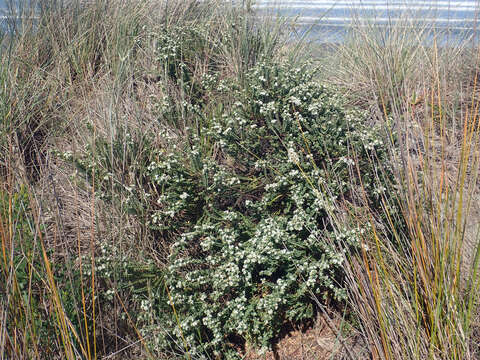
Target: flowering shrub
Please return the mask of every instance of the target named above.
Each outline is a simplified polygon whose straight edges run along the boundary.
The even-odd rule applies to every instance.
[[[202,59],[208,58],[203,54],[209,49],[208,36],[205,32],[207,30],[199,26],[173,26],[156,35],[156,59],[163,75],[174,83],[181,86],[181,91],[185,91],[187,94],[198,92],[197,84],[194,79],[196,70],[197,63]],[[204,66],[211,67],[215,65],[212,59]],[[196,100],[201,96],[197,94],[197,97],[193,95],[192,99]]]
[[[378,164],[386,159],[384,147],[375,129],[368,128],[366,113],[346,109],[339,95],[314,81],[314,73],[306,66],[293,69],[287,65],[262,62],[248,72],[243,82],[210,80],[215,98],[225,99],[225,103],[211,120],[189,133],[188,146],[183,149],[163,150],[147,169],[158,194],[157,207],[151,217],[151,226],[172,241],[172,250],[166,275],[166,280],[176,311],[181,314],[179,327],[173,319],[167,321],[177,334],[179,344],[184,336],[191,354],[213,353],[225,355],[233,346],[244,341],[267,350],[285,323],[311,319],[314,314],[312,295],[339,300],[346,298],[342,283],[342,255],[335,250],[335,241],[341,241],[353,247],[358,246],[357,229],[334,234],[328,216],[339,198],[355,201],[355,189],[364,188],[370,204],[375,207],[384,187],[378,185]]]

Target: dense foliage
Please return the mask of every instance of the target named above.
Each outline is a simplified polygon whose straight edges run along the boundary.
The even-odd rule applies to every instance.
[[[313,295],[342,301],[346,297],[342,283],[342,255],[336,251],[335,244],[341,241],[354,247],[359,246],[355,229],[333,234],[328,218],[338,198],[348,198],[353,202],[352,188],[364,186],[371,205],[375,205],[382,188],[375,187],[378,159],[384,160],[386,155],[378,134],[368,126],[365,113],[346,109],[340,96],[314,80],[314,73],[307,66],[297,67],[262,61],[248,73],[244,81],[209,81],[210,91],[224,100],[210,120],[201,122],[197,128],[187,129],[188,145],[159,150],[158,159],[149,165],[148,172],[158,195],[156,208],[151,217],[151,228],[160,234],[160,241],[171,240],[172,247],[166,279],[175,309],[182,315],[180,327],[173,318],[169,325],[176,330],[179,342],[183,334],[193,353],[215,352],[224,354],[228,346],[244,340],[267,349],[286,323],[313,319]]]

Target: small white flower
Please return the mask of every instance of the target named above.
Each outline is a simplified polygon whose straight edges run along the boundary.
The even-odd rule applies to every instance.
[[[302,102],[301,101],[301,100],[293,96],[291,96],[289,100],[290,100],[290,102],[297,106],[300,106]]]
[[[289,162],[295,163],[295,164],[299,162],[299,157],[295,150],[294,151],[293,147],[289,147],[291,148],[288,148],[288,158]]]

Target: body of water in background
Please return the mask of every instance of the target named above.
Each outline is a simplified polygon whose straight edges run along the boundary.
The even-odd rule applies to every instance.
[[[354,21],[356,26],[370,26],[385,27],[397,23],[403,26],[426,29],[433,35],[442,33],[442,42],[449,42],[477,34],[477,29],[480,12],[480,0],[473,1],[469,0],[302,0],[257,0],[254,6],[260,14],[278,14],[295,19],[300,33],[307,30],[312,38],[318,37],[321,42],[337,42],[343,40],[350,25]]]
[[[297,17],[300,24],[311,24],[317,22],[327,23],[333,26],[345,26],[345,24],[350,23],[352,18],[363,18],[372,20],[380,25],[390,23],[400,19],[408,18],[414,23],[418,21],[435,22],[439,27],[470,28],[474,26],[480,10],[478,1],[464,0],[308,0],[285,0],[281,1],[271,0],[257,0],[254,7],[263,12],[269,12],[276,11],[283,15]]]
[[[6,5],[6,1],[4,0],[0,0],[0,17],[4,17],[5,15],[5,11],[7,10],[5,10],[7,6]]]
[[[438,29],[447,29],[458,34],[477,32],[477,20],[480,11],[479,0],[474,1],[470,0],[257,0],[253,1],[255,10],[262,15],[278,14],[295,19],[298,31],[302,32],[307,30],[314,35],[328,28],[334,36],[329,40],[324,41],[341,41],[342,35],[354,19],[364,19],[366,24],[378,26],[386,26],[401,20],[403,26],[421,26],[427,24]],[[9,0],[0,0],[0,16],[4,22],[7,15],[7,4]],[[245,3],[249,0],[225,0],[234,3]]]

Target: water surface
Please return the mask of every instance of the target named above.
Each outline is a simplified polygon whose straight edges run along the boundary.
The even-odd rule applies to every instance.
[[[366,24],[374,24],[378,26],[384,26],[401,21],[402,25],[416,27],[426,24],[433,25],[437,28],[459,33],[476,31],[479,12],[479,1],[465,0],[255,0],[255,7],[260,14],[280,14],[296,20],[296,24],[300,25],[300,31],[309,28],[313,24],[315,31],[326,28],[333,29],[337,28],[341,33],[355,19],[365,20]],[[7,4],[11,0],[0,0],[0,21],[4,22],[7,15]],[[228,0],[233,2],[240,3],[247,0]]]
[[[477,33],[477,20],[480,8],[479,1],[465,0],[257,0],[255,7],[261,14],[278,14],[295,19],[300,33],[308,29],[311,36],[319,35],[321,42],[342,41],[350,25],[353,21],[358,26],[370,26],[383,27],[395,24],[405,27],[427,29],[432,34],[426,37],[433,38],[437,34],[441,34],[443,41],[450,42],[463,39]]]
[[[350,22],[352,18],[365,18],[381,24],[407,18],[414,23],[420,21],[434,22],[441,26],[470,28],[475,23],[478,16],[479,6],[478,1],[464,0],[308,0],[258,0],[255,7],[262,12],[269,12],[276,11],[288,16],[297,16],[299,22],[307,24],[321,21],[341,26]]]

